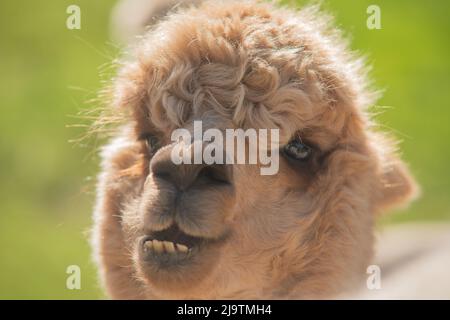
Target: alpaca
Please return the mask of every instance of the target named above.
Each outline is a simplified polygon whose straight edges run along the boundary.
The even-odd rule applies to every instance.
[[[102,149],[102,160],[94,217],[93,248],[103,285],[109,297],[116,299],[277,299],[330,298],[349,290],[362,281],[373,254],[375,221],[377,214],[410,201],[416,193],[416,185],[406,166],[396,154],[395,141],[377,130],[368,110],[377,97],[369,87],[362,61],[353,55],[337,30],[330,25],[330,20],[312,6],[297,11],[258,1],[246,1],[205,1],[195,6],[175,10],[152,26],[137,46],[135,55],[124,62],[111,90],[112,96],[111,109],[123,120],[110,142]],[[279,147],[279,169],[274,175],[260,175],[261,164],[174,164],[170,155],[178,143],[171,140],[172,131],[182,128],[192,133],[194,121],[201,121],[205,127],[219,129],[279,129]]]

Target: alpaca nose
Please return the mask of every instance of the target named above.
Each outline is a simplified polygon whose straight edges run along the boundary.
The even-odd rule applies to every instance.
[[[150,163],[150,172],[157,178],[165,180],[175,185],[178,189],[183,190],[187,189],[198,181],[206,182],[209,184],[230,184],[230,168],[224,164],[213,164],[209,165],[203,162],[199,164],[184,163],[176,164],[172,159],[171,154],[174,146],[170,145],[159,150],[153,157]]]

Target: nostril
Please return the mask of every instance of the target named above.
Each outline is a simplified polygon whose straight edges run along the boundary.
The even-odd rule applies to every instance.
[[[157,152],[153,158],[150,163],[150,171],[155,178],[160,178],[169,181],[173,179],[173,176],[176,170],[175,165],[171,162],[169,150],[164,149]]]
[[[171,174],[169,172],[159,171],[157,172],[153,171],[153,177],[156,178],[170,181],[171,179]]]
[[[150,171],[155,179],[159,180],[163,180],[172,184],[182,191],[187,189],[198,180],[202,180],[202,184],[206,182],[217,185],[220,184],[231,184],[231,165],[217,164],[208,165],[204,163],[200,164],[175,164],[170,157],[171,148],[167,147],[164,147],[155,154],[150,163]]]
[[[231,178],[230,169],[225,165],[211,165],[203,168],[199,174],[199,176],[204,177],[213,182],[217,184],[230,184],[231,182]]]
[[[156,166],[158,167],[153,167],[151,171],[154,179],[169,181],[170,182],[175,183],[173,175],[173,169],[171,173],[170,169],[165,166]]]

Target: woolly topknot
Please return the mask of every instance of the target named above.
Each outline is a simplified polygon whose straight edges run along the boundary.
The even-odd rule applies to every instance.
[[[132,107],[135,113],[148,115],[159,128],[175,128],[181,126],[195,114],[213,110],[218,114],[229,118],[236,127],[251,128],[281,128],[282,139],[290,136],[297,130],[299,121],[307,128],[312,120],[317,126],[317,117],[328,110],[324,125],[330,122],[330,116],[335,118],[337,133],[342,129],[346,118],[351,112],[348,107],[363,111],[373,102],[373,95],[367,88],[363,63],[349,52],[347,45],[337,30],[330,28],[332,19],[318,12],[318,7],[311,7],[295,12],[257,1],[206,1],[201,6],[178,10],[151,28],[137,47],[135,64],[126,63],[116,84],[116,104],[123,108]],[[336,111],[330,115],[330,108]]]

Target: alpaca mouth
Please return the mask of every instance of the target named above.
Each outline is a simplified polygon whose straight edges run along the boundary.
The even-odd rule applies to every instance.
[[[177,225],[173,225],[165,230],[153,232],[149,235],[144,237],[141,241],[141,248],[144,260],[158,262],[159,265],[164,266],[176,265],[189,260],[197,252],[209,241],[205,238],[192,236],[184,233]]]

